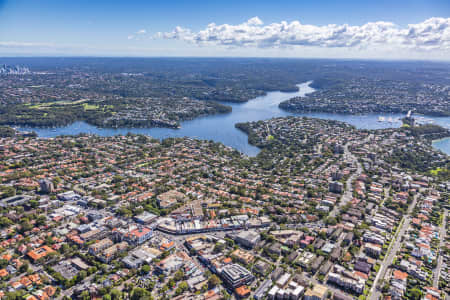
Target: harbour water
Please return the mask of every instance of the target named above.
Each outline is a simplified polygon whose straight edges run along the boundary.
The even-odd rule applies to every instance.
[[[439,140],[433,141],[433,147],[440,150],[449,155],[450,155],[450,138],[445,138]]]
[[[378,114],[356,115],[321,113],[292,113],[279,109],[278,104],[283,101],[298,96],[302,97],[315,90],[309,86],[311,82],[306,82],[298,85],[299,91],[290,93],[275,91],[248,101],[244,103],[223,103],[232,107],[232,113],[212,115],[181,122],[181,129],[159,128],[98,128],[83,122],[76,122],[68,126],[56,128],[38,128],[20,127],[19,130],[34,131],[41,137],[54,137],[60,135],[74,135],[82,133],[96,134],[102,136],[109,136],[128,133],[145,134],[153,137],[162,139],[170,137],[189,137],[208,140],[213,140],[234,148],[250,156],[254,156],[259,152],[258,148],[248,144],[247,135],[234,127],[235,123],[269,119],[275,117],[279,117],[295,115],[343,121],[362,129],[376,129],[401,126],[400,118],[405,116],[401,114]],[[450,155],[450,140],[441,140],[434,143],[435,147]],[[432,118],[435,124],[441,125],[446,127],[450,127],[450,117],[443,118]],[[381,122],[379,120],[390,120]]]

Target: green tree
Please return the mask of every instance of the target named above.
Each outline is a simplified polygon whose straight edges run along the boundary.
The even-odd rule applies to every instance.
[[[210,276],[208,280],[208,284],[210,288],[212,288],[220,284],[221,282],[220,278],[216,275],[214,274]]]
[[[47,219],[44,215],[40,215],[36,220],[36,224],[39,226],[45,225],[47,221]]]
[[[112,289],[110,293],[111,297],[112,300],[121,300],[122,298],[122,293],[118,290],[116,289]]]
[[[137,287],[132,290],[130,298],[132,300],[137,300],[150,299],[151,295],[150,292],[145,289]]]
[[[174,275],[174,280],[177,282],[183,279],[184,278],[184,274],[182,270],[178,270]]]
[[[86,290],[84,291],[80,294],[80,299],[85,300],[90,300],[91,298],[89,293],[90,292]]]
[[[150,266],[148,265],[143,265],[141,269],[141,274],[148,274],[150,271]]]
[[[26,272],[27,271],[29,267],[28,262],[27,264],[26,262],[22,264],[19,268],[19,272],[22,273]]]
[[[8,227],[14,223],[8,218],[6,217],[1,217],[0,220],[0,227]]]
[[[410,298],[408,299],[420,300],[422,296],[422,292],[417,288],[413,288],[412,290],[411,288],[409,295],[410,293]]]

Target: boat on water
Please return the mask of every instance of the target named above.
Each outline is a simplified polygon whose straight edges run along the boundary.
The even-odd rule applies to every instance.
[[[379,117],[378,118],[378,122],[384,122],[385,121],[385,117],[381,116]]]
[[[432,119],[426,118],[422,116],[416,118],[416,122],[418,122],[420,124],[433,124],[434,122],[434,120]]]

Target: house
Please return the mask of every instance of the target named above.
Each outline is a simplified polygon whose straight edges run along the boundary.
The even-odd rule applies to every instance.
[[[274,236],[276,240],[283,244],[284,245],[289,246],[293,246],[298,244],[302,238],[304,234],[304,233],[300,231],[290,230],[279,230],[277,231],[272,231],[270,234]]]
[[[364,261],[359,260],[355,263],[354,268],[357,272],[358,271],[362,272],[366,274],[369,274],[371,269],[371,265]]]
[[[191,258],[184,252],[181,252],[181,251],[174,254],[170,255],[164,259],[155,264],[156,269],[159,273],[164,274],[169,274],[183,267],[184,265]]]
[[[320,275],[325,275],[329,272],[333,265],[332,262],[328,261],[326,262],[320,267],[319,272]]]
[[[385,241],[385,238],[382,236],[378,234],[371,232],[365,232],[363,236],[363,241],[365,242],[369,242],[375,244],[383,245]]]
[[[354,236],[353,232],[348,232],[345,236],[343,242],[346,244],[344,245],[349,245],[353,240]]]
[[[376,244],[370,243],[365,243],[365,245],[364,249],[366,253],[367,254],[373,257],[378,257],[381,255],[382,251],[382,250],[381,246]]]
[[[52,286],[47,286],[44,288],[44,292],[50,297],[53,297],[56,292],[56,288]]]
[[[349,272],[344,272],[341,273],[345,275],[342,275],[337,273],[331,272],[328,275],[328,282],[335,284],[343,288],[343,289],[347,289],[352,291],[358,294],[362,294],[364,290],[365,283],[365,279],[359,278],[353,274]]]
[[[89,246],[88,251],[90,254],[95,255],[107,248],[113,245],[113,243],[109,238],[105,238]]]
[[[98,257],[101,261],[105,263],[109,263],[116,255],[119,252],[126,250],[128,247],[129,246],[127,242],[124,241],[117,244],[115,244],[104,250]]]
[[[300,247],[305,248],[309,245],[313,243],[315,239],[314,237],[310,236],[305,236],[300,242]]]
[[[240,249],[237,249],[233,251],[231,255],[238,261],[242,263],[247,265],[253,262],[254,258],[254,257],[251,253]]]
[[[307,289],[307,290],[304,295],[304,300],[323,300],[327,297],[328,289],[326,286],[318,284],[317,284],[312,288],[314,289]]]
[[[333,300],[353,300],[353,297],[342,292],[335,291],[333,296]]]
[[[277,256],[281,255],[281,244],[277,242],[274,243],[267,248],[267,251],[272,254],[279,255]]]
[[[236,295],[240,298],[244,298],[249,296],[251,292],[251,291],[248,287],[244,285],[237,288],[235,290]]]
[[[35,262],[51,253],[52,253],[55,251],[49,247],[45,245],[44,246],[37,248],[27,253],[28,258],[29,257]]]
[[[5,277],[9,275],[9,272],[5,269],[1,269],[0,272],[0,277],[3,277],[1,278]]]
[[[166,209],[171,207],[178,203],[186,202],[187,198],[183,193],[182,193],[175,190],[172,190],[161,194],[157,196],[157,202],[160,208],[162,209]]]
[[[287,273],[285,273],[279,277],[276,283],[276,285],[277,285],[281,288],[285,286],[291,277],[291,274]]]
[[[309,267],[310,264],[316,259],[316,255],[310,252],[303,252],[297,259],[296,263],[301,266],[305,268]]]
[[[265,262],[266,261],[260,260],[254,264],[254,266],[253,270],[257,273],[261,275],[266,275],[270,268],[270,264]]]
[[[290,253],[287,258],[287,261],[291,262],[296,261],[294,260],[298,257],[299,253],[296,251],[294,251]]]
[[[334,247],[330,255],[330,259],[334,262],[335,262],[340,258],[342,250],[341,251],[341,247]]]
[[[186,280],[187,285],[188,283],[189,290],[194,291],[192,292],[199,291],[200,291],[204,285],[206,285],[208,281],[203,275],[200,275],[192,277]]]
[[[106,236],[106,230],[105,232],[104,228],[96,228],[98,229],[94,229],[79,235],[79,236],[82,240],[87,242],[92,240],[99,239],[100,239]]]
[[[441,298],[441,291],[436,288],[432,287],[424,287],[426,294],[424,298],[424,299],[429,300],[437,300]]]
[[[138,245],[143,243],[152,237],[153,233],[153,230],[147,227],[139,227],[127,233],[124,238],[126,241],[133,245]]]
[[[271,275],[271,279],[274,281],[278,280],[279,277],[283,274],[284,270],[280,267],[277,268],[273,271]]]
[[[315,259],[312,263],[310,267],[312,273],[315,274],[324,260],[324,257],[322,256],[318,256],[317,259]]]
[[[393,299],[400,299],[403,297],[407,287],[407,280],[408,274],[399,270],[395,270],[392,275],[390,289],[389,287],[389,292],[391,295]]]

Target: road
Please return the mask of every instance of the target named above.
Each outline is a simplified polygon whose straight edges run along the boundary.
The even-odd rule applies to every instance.
[[[335,205],[333,209],[329,214],[331,217],[335,217],[339,211],[341,207],[345,206],[353,197],[353,188],[352,184],[355,179],[362,173],[362,167],[355,156],[348,150],[348,145],[347,143],[344,147],[344,156],[345,160],[348,160],[357,165],[357,170],[347,179],[346,184],[345,191],[338,205]]]
[[[440,227],[439,238],[440,239],[439,252],[440,252],[443,247],[445,243],[446,235],[446,225],[447,209],[444,209],[444,215],[442,223]],[[441,270],[443,262],[443,255],[440,254],[438,260],[437,265],[433,273],[433,287],[438,288],[438,284]]]
[[[414,197],[412,202],[408,208],[407,213],[404,217],[404,221],[401,226],[398,230],[398,234],[394,238],[396,239],[391,243],[393,243],[383,261],[381,264],[379,271],[373,283],[372,287],[370,291],[370,300],[377,300],[381,297],[380,289],[376,289],[378,284],[379,280],[384,278],[387,270],[389,266],[393,263],[393,260],[400,248],[402,244],[401,240],[403,235],[404,236],[406,231],[409,227],[411,219],[410,215],[417,203],[417,201],[420,195],[418,192]]]

